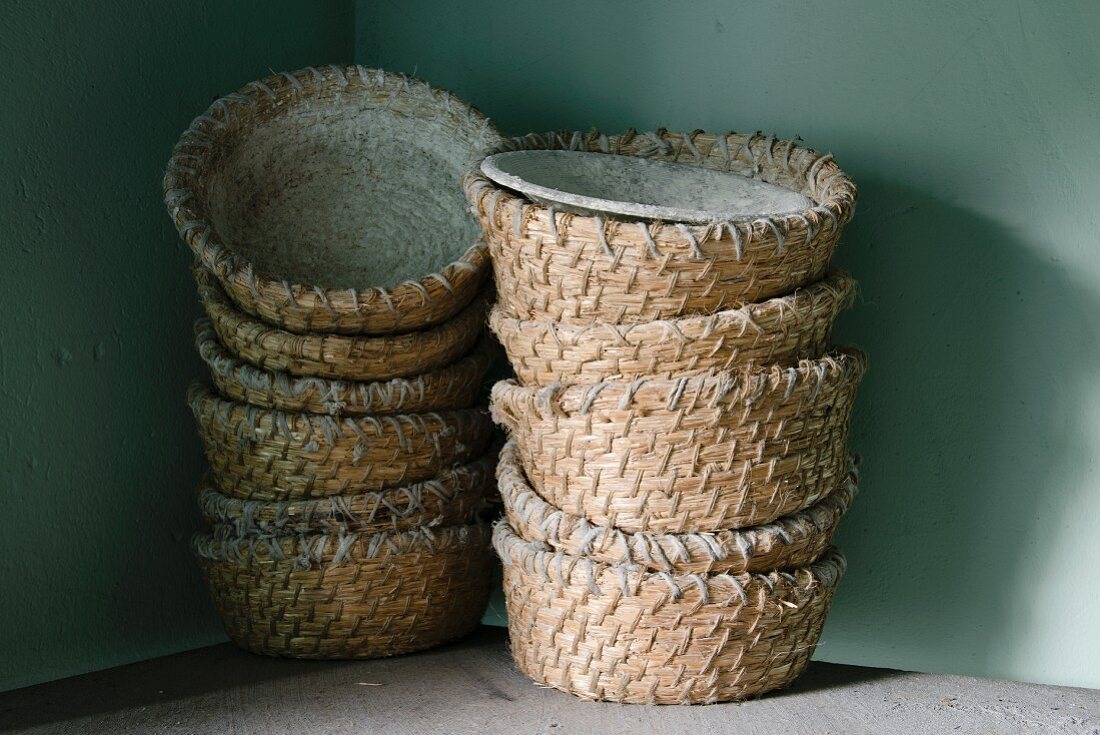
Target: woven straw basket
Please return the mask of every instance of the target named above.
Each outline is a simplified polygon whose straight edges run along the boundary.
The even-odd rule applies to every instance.
[[[608,380],[684,377],[756,363],[788,364],[799,359],[821,355],[827,348],[836,316],[854,300],[855,280],[841,271],[832,271],[821,281],[792,294],[705,316],[690,316],[637,324],[596,323],[585,325],[515,319],[500,303],[493,309],[489,325],[504,346],[520,383],[532,386],[560,383],[593,383]]]
[[[505,522],[494,528],[494,546],[504,565],[504,584],[512,652],[520,669],[537,682],[589,699],[652,704],[701,704],[748,698],[789,685],[803,670],[817,642],[836,587],[846,566],[842,557],[835,550],[807,568],[766,574],[671,575],[626,565],[609,565],[547,549],[540,543],[522,541]]]
[[[200,299],[218,338],[231,354],[263,370],[289,373],[297,376],[364,381],[380,381],[434,371],[457,361],[470,352],[484,332],[485,315],[491,298],[488,294],[479,295],[454,318],[440,325],[420,331],[378,336],[350,336],[330,334],[298,334],[273,327],[236,309],[209,272],[196,267],[193,271],[199,287]]]
[[[211,468],[213,480],[224,493],[236,498],[270,501],[294,500],[380,491],[429,479],[451,466],[472,461],[486,452],[493,435],[492,423],[485,411],[475,409],[337,419],[333,416],[273,411],[222,399],[201,384],[191,387],[188,397]]]
[[[854,213],[856,187],[829,156],[771,136],[729,134],[720,136],[661,132],[608,136],[597,133],[551,133],[512,139],[494,150],[565,149],[654,158],[751,176],[800,192],[816,203],[812,208],[783,216],[694,225],[576,215],[536,204],[492,183],[478,171],[469,171],[464,180],[467,198],[478,217],[493,255],[493,267],[501,301],[516,318],[587,324],[591,322],[636,323],[694,314],[707,314],[788,293],[822,278],[844,226]]]
[[[416,330],[448,320],[472,300],[488,272],[488,251],[483,245],[468,245],[480,239],[461,194],[461,174],[501,139],[485,117],[448,93],[403,76],[357,66],[329,66],[273,75],[216,100],[184,133],[174,149],[163,183],[166,207],[181,236],[244,311],[291,331],[375,334]],[[410,263],[437,263],[442,267],[431,273],[416,273]]]
[[[216,609],[229,636],[238,646],[259,654],[307,658],[375,658],[425,649],[464,636],[476,627],[488,598],[491,574],[488,528],[482,524],[379,534],[328,534],[239,539],[226,532],[196,537],[193,545]]]
[[[298,501],[272,502],[244,500],[223,495],[212,483],[204,483],[199,493],[199,505],[207,524],[231,526],[237,536],[269,534],[274,535],[327,532],[336,532],[342,529],[365,533],[408,530],[419,526],[434,527],[468,523],[484,506],[486,496],[491,492],[495,458],[492,450],[475,462],[444,470],[434,478],[385,491]]]
[[[470,354],[453,364],[428,373],[385,381],[365,382],[332,380],[323,378],[293,376],[284,372],[268,372],[234,357],[221,343],[209,319],[201,318],[195,325],[196,346],[210,373],[213,384],[221,394],[233,400],[271,409],[340,415],[414,413],[471,407],[480,398],[484,376],[500,350],[490,337],[483,336]]]
[[[493,417],[509,429],[519,449],[528,479],[541,496],[565,512],[583,516],[593,523],[632,532],[677,533],[706,532],[764,524],[813,504],[837,487],[847,473],[847,438],[853,401],[867,362],[862,353],[852,349],[787,368],[751,369],[702,377],[524,389],[511,380],[497,383],[492,392]]]
[[[767,572],[805,566],[820,558],[828,548],[834,531],[856,494],[858,477],[854,464],[840,485],[825,498],[807,509],[785,516],[770,524],[738,530],[686,534],[626,533],[617,529],[594,525],[582,517],[566,513],[543,500],[527,482],[514,442],[508,442],[502,451],[497,469],[498,484],[508,522],[522,539],[547,543],[553,550],[603,563],[637,565],[651,571],[679,573]]]

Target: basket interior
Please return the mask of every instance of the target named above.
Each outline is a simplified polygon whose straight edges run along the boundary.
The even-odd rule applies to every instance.
[[[562,150],[525,150],[495,154],[482,164],[483,171],[498,183],[515,189],[538,201],[558,204],[578,212],[601,211],[621,215],[682,221],[703,222],[798,213],[813,206],[813,202],[799,192],[736,172],[713,169],[705,166],[625,155],[608,155],[594,152]]]
[[[208,216],[223,243],[252,262],[257,272],[297,283],[339,288],[391,287],[409,279],[417,280],[457,259],[480,235],[467,210],[460,183],[462,172],[497,139],[459,104],[430,107],[423,98],[338,94],[297,98],[278,106],[272,114],[241,115],[225,133],[220,150],[214,152],[202,186]]]

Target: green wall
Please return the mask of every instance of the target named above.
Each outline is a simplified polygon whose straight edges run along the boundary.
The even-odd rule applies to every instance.
[[[0,208],[0,235],[4,266],[0,271],[0,453],[0,504],[6,515],[0,548],[0,690],[207,644],[224,638],[188,551],[189,537],[200,524],[192,493],[204,465],[183,392],[203,372],[191,346],[191,325],[199,310],[187,268],[190,259],[162,208],[159,182],[175,138],[213,98],[274,70],[352,58],[352,3],[303,0],[165,3],[119,0],[108,4],[46,0],[0,5]]]
[[[840,336],[869,350],[873,365],[861,394],[852,445],[864,455],[864,491],[839,534],[851,564],[817,655],[826,660],[1100,687],[1100,270],[1097,204],[1100,199],[1100,62],[1095,44],[1100,5],[1089,0],[889,3],[792,0],[753,2],[636,0],[630,3],[565,0],[543,3],[492,0],[365,2],[357,4],[357,61],[417,74],[474,102],[511,134],[556,128],[764,129],[832,151],[862,186],[860,209],[843,242],[838,261],[861,279],[863,299],[841,323]]]

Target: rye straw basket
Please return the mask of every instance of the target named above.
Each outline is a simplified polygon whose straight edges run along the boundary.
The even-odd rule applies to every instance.
[[[216,100],[205,113],[196,118],[174,148],[163,182],[166,207],[181,236],[243,311],[291,331],[375,334],[417,330],[453,317],[472,300],[488,272],[488,251],[478,240],[477,226],[467,213],[460,186],[462,173],[501,139],[485,117],[450,94],[404,76],[358,66],[329,66],[273,75]]]
[[[854,464],[836,489],[812,506],[761,526],[708,533],[664,534],[643,532],[631,533],[592,524],[587,519],[562,511],[543,500],[527,482],[514,442],[509,442],[503,449],[497,469],[498,485],[507,520],[518,536],[528,541],[545,542],[553,550],[603,563],[637,565],[647,570],[682,574],[760,572],[783,570],[811,564],[826,552],[837,525],[857,493],[858,476]]]
[[[352,336],[332,334],[298,334],[274,327],[239,311],[226,296],[210,273],[200,267],[193,270],[199,289],[200,299],[218,338],[231,354],[263,370],[288,373],[296,376],[363,381],[379,381],[411,376],[440,369],[457,361],[470,352],[484,332],[485,317],[490,299],[488,294],[479,295],[452,319],[442,324],[419,331],[375,336]]]
[[[385,491],[298,501],[270,502],[238,499],[223,494],[211,483],[205,482],[199,494],[199,505],[204,518],[211,525],[231,526],[237,536],[336,532],[342,529],[363,533],[409,530],[419,526],[434,527],[468,523],[481,511],[492,488],[494,458],[491,451],[473,463],[443,470],[434,478]]]
[[[548,385],[554,383],[593,383],[609,380],[686,377],[751,364],[787,364],[799,359],[818,356],[827,349],[836,316],[854,300],[856,281],[842,271],[832,271],[821,281],[790,294],[709,315],[681,317],[637,324],[594,323],[579,325],[558,322],[515,319],[501,303],[491,312],[490,327],[504,346],[520,383],[531,386]]]
[[[369,382],[333,380],[323,378],[295,376],[285,372],[268,372],[235,357],[222,345],[209,319],[201,318],[195,325],[196,346],[210,373],[213,384],[222,395],[233,400],[276,410],[347,415],[413,413],[472,407],[480,398],[485,374],[500,350],[490,337],[483,336],[468,355],[455,363],[430,372],[403,378]]]
[[[512,652],[520,669],[537,682],[587,699],[650,704],[702,704],[749,698],[788,685],[802,672],[818,640],[834,592],[845,568],[843,557],[833,550],[813,565],[789,571],[764,574],[673,575],[630,565],[609,565],[547,549],[542,543],[522,541],[504,521],[495,526],[493,544],[504,565],[504,584]]]
[[[847,474],[847,438],[855,392],[867,365],[864,355],[856,350],[846,350],[788,367],[753,368],[701,377],[524,389],[511,380],[497,383],[492,392],[493,417],[512,432],[530,483],[540,495],[556,507],[600,525],[632,532],[677,533],[702,532],[761,525],[814,504],[835,488]]]
[[[661,131],[607,136],[597,132],[533,134],[509,140],[492,151],[563,149],[651,158],[746,175],[799,192],[815,202],[813,207],[789,214],[699,225],[571,214],[532,202],[490,182],[480,171],[471,170],[464,179],[467,198],[479,219],[493,256],[493,267],[501,301],[518,318],[586,324],[591,322],[636,323],[700,313],[707,314],[788,293],[822,278],[844,226],[853,215],[857,188],[829,156],[773,136],[729,134],[716,136],[700,132],[685,134]]]
[[[188,397],[211,468],[212,479],[225,495],[242,499],[272,501],[295,500],[381,491],[429,479],[450,467],[475,460],[487,450],[493,435],[493,427],[485,410],[473,409],[382,416],[348,417],[274,411],[223,399],[201,384],[191,387]]]
[[[305,658],[375,658],[425,649],[464,636],[476,627],[487,601],[491,576],[488,527],[479,524],[376,534],[323,534],[258,538],[235,538],[230,531],[196,537],[193,546],[216,609],[229,636],[240,647],[259,654]]]

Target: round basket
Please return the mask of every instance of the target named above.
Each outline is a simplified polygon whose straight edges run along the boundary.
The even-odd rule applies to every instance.
[[[512,653],[520,669],[536,682],[592,700],[653,704],[704,704],[748,698],[787,686],[802,672],[816,645],[836,587],[846,567],[843,557],[834,550],[812,565],[787,572],[760,574],[675,575],[646,571],[637,566],[604,564],[559,552],[553,553],[540,543],[522,541],[505,522],[494,527],[493,544],[504,565],[504,586]]]
[[[562,511],[543,500],[527,482],[515,443],[509,441],[502,450],[497,468],[498,485],[508,523],[522,539],[547,543],[553,550],[603,563],[637,565],[648,570],[675,573],[716,573],[767,572],[810,565],[827,550],[836,527],[857,493],[858,474],[854,462],[838,487],[816,504],[768,524],[737,530],[685,534],[631,533],[592,524],[587,519]]]
[[[792,294],[704,316],[689,316],[636,324],[593,323],[586,325],[515,319],[499,302],[490,315],[490,327],[505,348],[520,383],[531,386],[559,383],[594,383],[606,380],[685,377],[752,364],[788,364],[799,359],[818,356],[827,349],[836,316],[854,300],[856,281],[842,271],[832,271],[822,280]]]
[[[491,572],[488,528],[482,524],[377,534],[323,534],[240,539],[224,532],[197,536],[192,544],[216,609],[229,636],[240,647],[258,654],[318,659],[375,658],[425,649],[460,637],[472,631],[479,622],[489,595]]]
[[[205,482],[199,492],[199,507],[207,524],[231,526],[236,535],[279,535],[338,531],[342,529],[363,533],[408,530],[417,527],[437,527],[469,523],[483,509],[487,495],[491,493],[495,459],[491,451],[477,461],[444,470],[434,478],[385,491],[298,501],[270,502],[238,499],[222,494],[213,483]]]
[[[219,393],[233,400],[276,410],[345,415],[412,413],[471,407],[479,400],[487,371],[499,352],[499,348],[489,336],[482,336],[472,352],[452,365],[411,377],[369,382],[332,380],[323,378],[294,376],[287,373],[262,370],[233,356],[221,343],[209,319],[201,318],[195,324],[195,340],[198,351],[208,368],[214,385]]]
[[[489,269],[487,248],[478,243],[477,226],[466,210],[460,184],[463,172],[501,139],[485,117],[450,94],[404,76],[358,66],[329,66],[273,75],[216,100],[182,135],[167,166],[163,184],[166,207],[182,238],[244,311],[290,331],[377,334],[417,330],[450,319],[473,299]]]
[[[822,278],[843,228],[855,212],[856,186],[830,157],[773,136],[660,132],[609,136],[597,132],[533,134],[510,140],[492,151],[563,149],[651,158],[751,176],[802,193],[816,204],[811,208],[779,216],[758,217],[700,225],[573,214],[535,203],[496,185],[475,169],[464,177],[465,194],[480,222],[493,256],[493,267],[500,298],[511,314],[519,318],[586,324],[591,322],[636,323],[694,314],[708,314],[785,294]]]
[[[217,337],[230,353],[260,369],[299,376],[360,381],[381,381],[434,371],[454,363],[470,352],[484,332],[485,317],[491,298],[487,293],[481,294],[454,318],[442,324],[421,331],[379,336],[350,336],[331,334],[297,334],[271,326],[238,310],[226,296],[210,272],[197,266],[193,271],[198,285],[200,299]]]
[[[269,501],[295,500],[381,491],[429,479],[450,467],[476,459],[486,451],[493,437],[493,426],[485,410],[469,409],[412,414],[337,418],[326,415],[273,411],[223,399],[202,384],[191,387],[188,397],[211,468],[212,478],[223,493],[235,498]]]
[[[835,488],[847,473],[847,438],[853,401],[867,362],[861,352],[847,350],[789,368],[751,369],[696,378],[599,383],[585,386],[552,386],[542,389],[524,388],[509,380],[495,384],[492,394],[493,417],[512,431],[529,481],[543,498],[564,511],[587,518],[590,522],[631,532],[675,533],[706,532],[761,525],[814,504]]]

